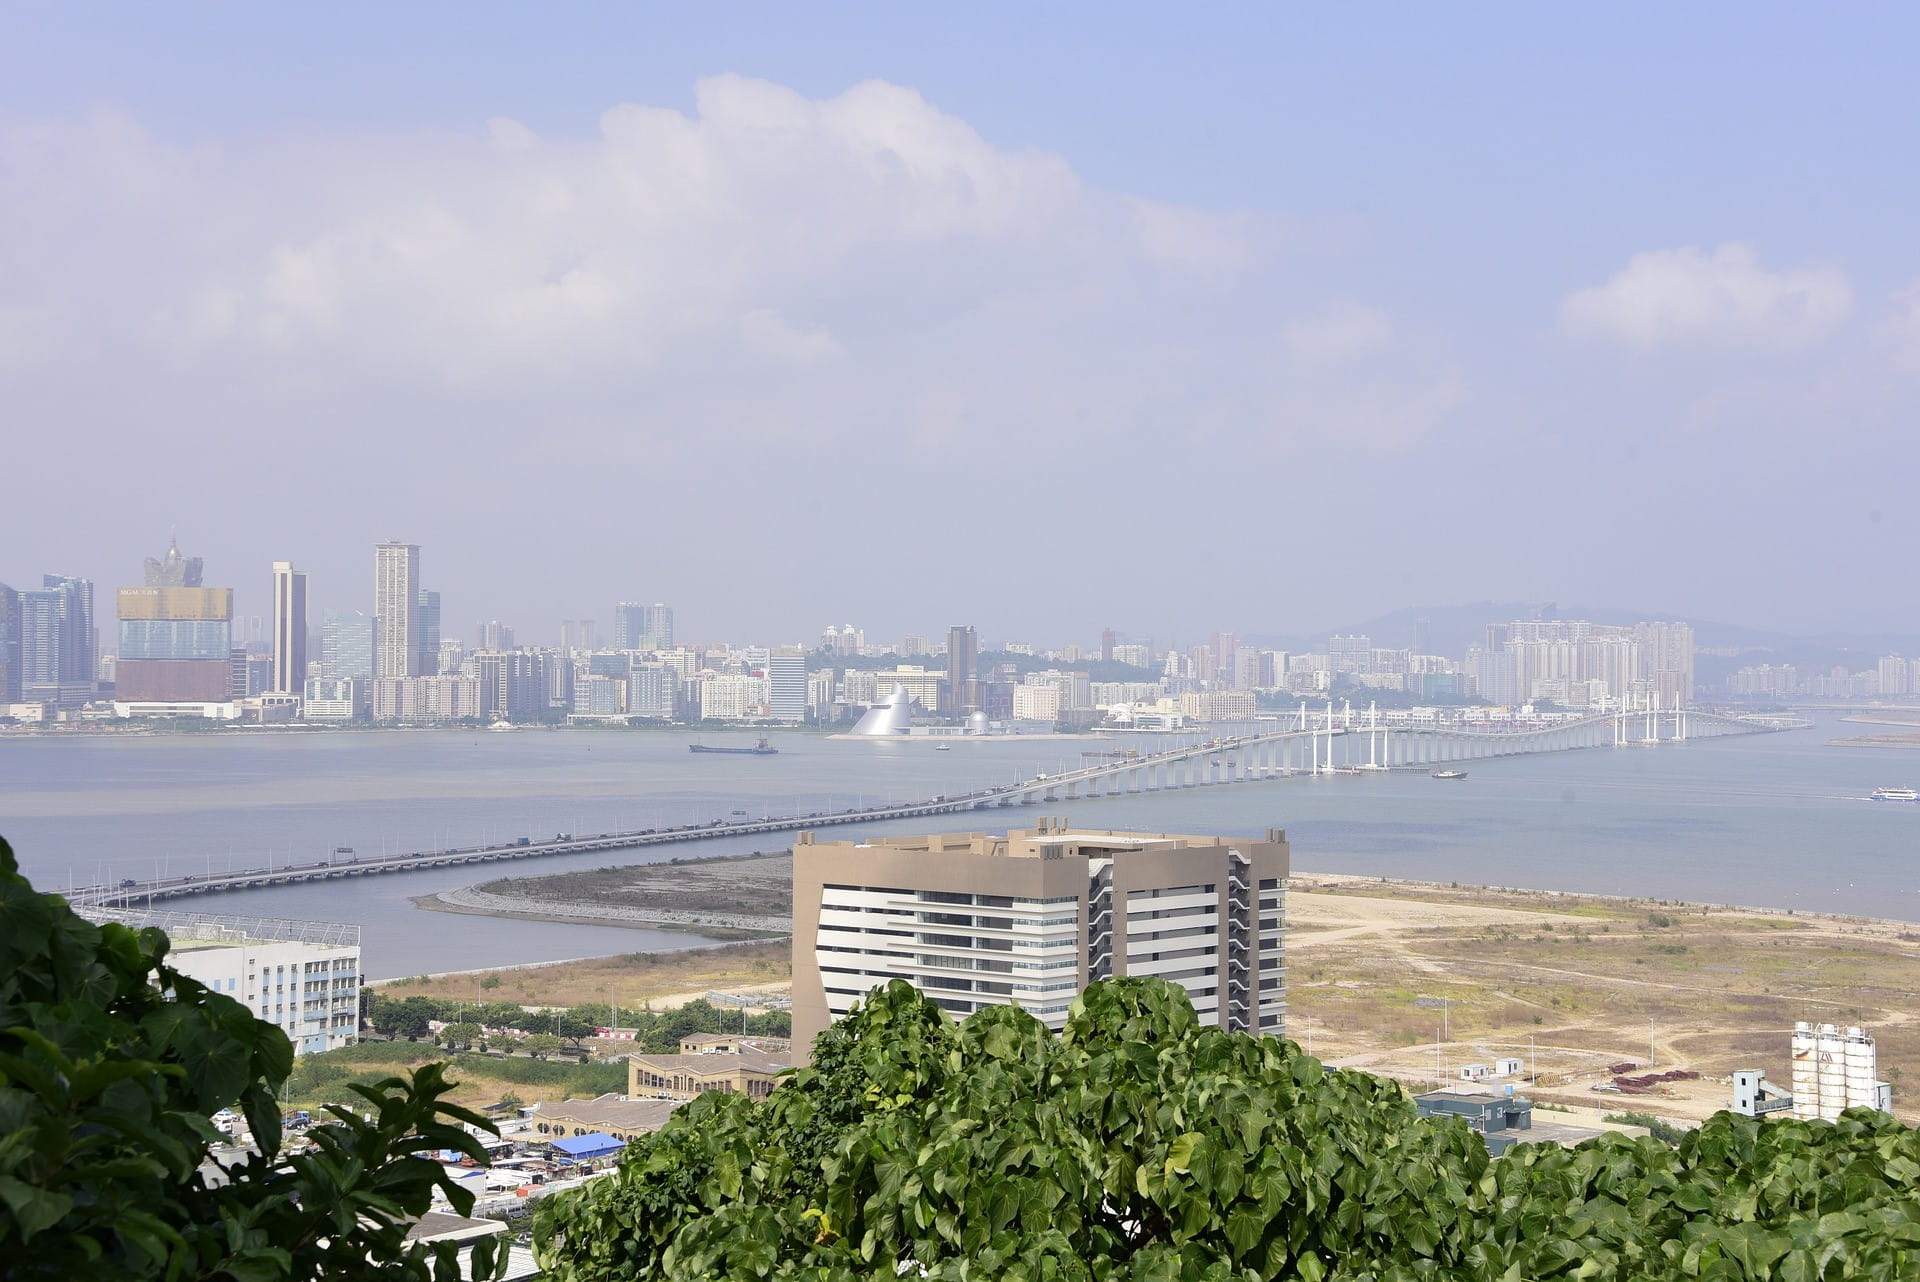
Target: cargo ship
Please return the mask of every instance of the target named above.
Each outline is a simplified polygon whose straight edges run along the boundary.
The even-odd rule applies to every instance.
[[[771,745],[765,736],[759,738],[754,747],[713,746],[696,743],[689,745],[689,751],[695,753],[710,753],[740,755],[776,755],[779,750]]]

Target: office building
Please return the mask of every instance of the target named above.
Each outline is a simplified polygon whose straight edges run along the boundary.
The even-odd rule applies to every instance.
[[[807,662],[805,652],[798,648],[783,647],[773,651],[765,661],[769,694],[768,701],[772,717],[778,720],[796,723],[804,721],[807,715]]]
[[[371,615],[357,611],[338,611],[330,609],[324,612],[322,624],[322,675],[329,680],[357,679],[370,682],[374,676],[375,620]]]
[[[20,593],[5,584],[0,584],[0,704],[12,704],[21,701],[20,645],[21,635]]]
[[[291,562],[273,562],[274,608],[273,624],[271,690],[276,693],[303,693],[307,676],[307,574],[294,570]]]
[[[947,655],[947,691],[948,705],[945,709],[950,715],[963,716],[979,709],[981,704],[978,663],[978,636],[973,626],[957,626],[949,629]]]
[[[422,589],[417,593],[417,627],[416,648],[418,656],[415,670],[417,675],[436,675],[440,674],[441,626],[441,598],[439,592]]]
[[[26,702],[51,703],[68,709],[81,706],[96,694],[97,642],[94,627],[92,582],[78,577],[44,574],[42,588],[19,593],[21,698]]]
[[[390,540],[376,546],[375,601],[375,678],[404,678],[419,675],[420,594],[419,579],[420,546]]]
[[[874,988],[897,978],[909,981],[958,1019],[988,1006],[1017,1003],[1054,1030],[1063,1026],[1073,997],[1092,981],[1123,975],[1157,975],[1186,989],[1202,1022],[1231,1030],[1279,1035],[1284,1030],[1284,888],[1290,852],[1283,831],[1256,840],[1070,829],[1061,820],[1032,829],[992,834],[934,834],[818,844],[804,831],[794,845],[793,1023],[796,1051],[805,1055],[816,1035]]]

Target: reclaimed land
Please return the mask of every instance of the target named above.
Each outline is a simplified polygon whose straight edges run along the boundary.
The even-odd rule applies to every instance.
[[[607,1002],[611,993],[623,1007],[649,1005],[656,1010],[672,1008],[713,991],[735,993],[785,990],[790,979],[790,945],[782,940],[654,953],[646,952],[552,963],[396,979],[371,986],[394,1001],[417,995],[450,1000],[505,1001],[528,1007],[561,1008]]]
[[[1561,1107],[1650,1112],[1679,1119],[1704,1117],[1725,1104],[1732,1069],[1754,1067],[1789,1088],[1789,1036],[1796,1020],[1866,1026],[1878,1041],[1881,1075],[1894,1083],[1897,1113],[1920,1119],[1920,1012],[1920,926],[1891,921],[1301,872],[1294,875],[1287,903],[1289,1034],[1326,1060],[1395,1076],[1418,1088],[1454,1076],[1462,1065],[1513,1056],[1530,1062],[1532,1096]],[[783,853],[613,868],[492,882],[485,889],[529,904],[583,902],[770,915],[790,912],[791,858]],[[610,980],[626,1000],[630,973],[678,958],[749,958],[766,969],[654,986],[657,993],[783,981],[790,975],[785,943],[659,955],[652,963],[616,958],[495,972],[510,989],[491,995],[535,1005],[604,999]],[[1642,1073],[1678,1068],[1702,1074],[1640,1095],[1591,1089],[1613,1084],[1607,1066],[1630,1062]],[[471,975],[420,986],[408,980],[383,991],[451,996],[470,991]]]

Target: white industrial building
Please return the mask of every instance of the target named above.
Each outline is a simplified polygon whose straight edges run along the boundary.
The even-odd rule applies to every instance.
[[[1875,1040],[1861,1028],[1799,1022],[1795,1026],[1791,1048],[1793,1117],[1805,1120],[1836,1120],[1846,1109],[1863,1107],[1891,1113],[1891,1084],[1878,1078]]]
[[[231,917],[168,911],[87,908],[83,913],[95,921],[115,920],[136,928],[152,926],[165,931],[173,943],[166,962],[179,972],[245,1005],[256,1016],[283,1029],[297,1055],[334,1049],[357,1042],[361,975],[360,928],[356,925]]]

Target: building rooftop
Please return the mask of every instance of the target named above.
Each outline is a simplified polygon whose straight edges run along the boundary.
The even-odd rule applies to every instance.
[[[790,1055],[778,1055],[749,1050],[737,1052],[705,1052],[662,1054],[633,1053],[628,1058],[658,1073],[686,1073],[698,1076],[726,1075],[740,1070],[768,1075],[777,1074],[793,1066]]]
[[[612,1127],[625,1132],[658,1131],[685,1101],[662,1099],[629,1100],[617,1094],[610,1094],[591,1099],[572,1099],[555,1102],[543,1102],[535,1106],[533,1120],[560,1121],[591,1127]]]

